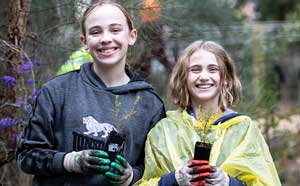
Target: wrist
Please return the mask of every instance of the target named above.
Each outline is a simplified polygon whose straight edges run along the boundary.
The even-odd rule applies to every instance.
[[[75,172],[79,173],[82,172],[76,158],[78,158],[79,155],[80,157],[80,152],[76,152],[74,151],[69,153],[68,153],[65,155],[63,165],[65,169],[69,172]]]
[[[69,172],[71,172],[71,168],[70,168],[69,164],[71,153],[67,153],[64,157],[63,164],[64,169],[68,171]]]
[[[133,179],[133,172],[131,166],[130,169],[130,177],[126,180],[127,181],[120,185],[123,186],[129,186],[131,183]]]
[[[178,185],[184,185],[184,181],[183,176],[181,170],[182,169],[177,169],[175,172],[175,178]]]

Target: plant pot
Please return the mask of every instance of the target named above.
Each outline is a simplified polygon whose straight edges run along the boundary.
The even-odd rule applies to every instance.
[[[205,160],[209,161],[210,154],[212,146],[212,144],[211,143],[207,143],[198,141],[199,142],[196,142],[195,146],[194,155],[194,159],[197,160]]]
[[[113,162],[117,155],[122,153],[124,148],[125,135],[120,134],[114,130],[111,132],[110,133],[106,142],[105,149],[108,153],[109,155],[109,159]]]

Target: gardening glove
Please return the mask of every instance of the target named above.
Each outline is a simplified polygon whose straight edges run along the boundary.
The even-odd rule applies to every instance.
[[[200,186],[205,185],[205,177],[206,179],[209,175],[210,170],[210,166],[206,160],[190,160],[186,162],[181,166],[175,170],[175,178],[179,186]]]
[[[104,174],[107,179],[114,185],[123,186],[129,186],[133,179],[133,172],[132,168],[125,158],[123,156],[119,155],[117,155],[115,160],[111,163],[111,167],[109,171]]]
[[[206,186],[229,186],[229,176],[223,171],[219,168],[215,166],[211,166],[211,171],[209,177],[205,179],[206,181]]]
[[[98,150],[84,150],[82,151],[77,151],[79,152],[74,151],[66,154],[64,158],[64,167],[68,172],[72,172],[88,174],[104,174],[104,172],[108,171],[110,162],[108,153],[104,151]]]

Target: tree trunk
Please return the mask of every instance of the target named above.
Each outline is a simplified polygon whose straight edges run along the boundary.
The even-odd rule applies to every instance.
[[[9,15],[8,38],[8,42],[5,43],[8,48],[4,67],[4,74],[14,77],[17,81],[19,77],[16,71],[11,69],[19,69],[23,62],[20,57],[24,54],[23,50],[25,39],[26,33],[26,29],[27,21],[30,9],[31,0],[10,0],[9,9]],[[12,135],[16,135],[18,133],[16,125],[15,127],[10,127],[0,131],[0,167],[4,164],[14,159],[14,153],[16,145],[16,141],[12,139]],[[18,109],[15,105],[16,99],[16,87],[14,86],[10,88],[4,85],[5,84],[0,84],[1,88],[2,91],[0,97],[0,104],[1,102],[0,113],[1,119],[9,117],[13,119]]]

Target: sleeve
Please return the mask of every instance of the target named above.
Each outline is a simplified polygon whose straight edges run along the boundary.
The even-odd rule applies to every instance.
[[[175,171],[171,171],[173,172],[166,174],[162,176],[159,182],[159,186],[178,186],[178,184],[175,177]]]
[[[145,170],[142,179],[138,181],[136,185],[141,186],[157,186],[161,176],[161,175],[158,173],[162,171],[160,170],[159,169],[158,163],[155,158],[157,152],[153,149],[151,136],[148,136],[145,147]]]
[[[166,174],[170,173],[174,170],[170,170],[165,166],[167,163],[166,159],[169,159],[168,155],[160,150],[159,146],[165,143],[163,138],[158,139],[157,136],[163,136],[163,130],[160,126],[164,121],[162,120],[149,132],[145,146],[145,170],[142,179],[137,182],[136,185],[143,186],[158,186],[162,176]],[[162,180],[161,184],[166,182],[168,178],[172,178],[171,177],[166,175],[167,177],[166,176],[164,180]]]
[[[221,168],[227,173],[231,176],[240,180],[245,183],[249,186],[263,186],[267,185],[280,186],[281,184],[273,161],[267,144],[266,143],[263,136],[258,128],[255,123],[250,120],[248,123],[248,128],[245,132],[240,128],[240,133],[243,133],[244,135],[239,145],[234,148],[226,160],[222,163]],[[224,144],[223,150],[226,151],[225,146],[229,147],[230,141],[226,141],[226,144]],[[238,125],[241,127],[247,125],[247,123],[243,122]],[[231,136],[231,140],[237,140],[236,135],[234,139]]]
[[[140,179],[143,175],[145,166],[144,167],[144,162],[145,152],[143,152],[143,153],[140,157],[139,161],[138,161],[136,166],[133,166],[133,172],[134,176],[133,179],[133,183],[134,183]],[[162,103],[157,112],[158,113],[155,113],[151,121],[151,128],[155,126],[157,122],[161,120],[161,119],[165,117],[165,109],[163,103]]]
[[[166,113],[165,108],[163,102],[161,102],[161,104],[157,112],[158,113],[155,113],[151,122],[151,128],[153,128],[161,119],[166,117]]]
[[[32,115],[29,121],[28,125],[26,125],[19,140],[17,150],[16,152],[17,164],[24,172],[31,174],[47,176],[52,175],[58,175],[62,174],[66,172],[63,167],[63,159],[66,152],[60,152],[56,150],[55,146],[54,129],[53,131],[54,120],[53,118],[55,109],[53,102],[53,98],[51,97],[48,89],[44,87],[41,91],[35,102]]]
[[[139,161],[138,159],[137,165],[136,165],[132,167],[133,171],[133,179],[132,183],[135,183],[136,182],[141,178],[144,171],[144,155],[142,155],[141,157],[140,155]]]
[[[229,186],[246,186],[245,183],[237,179],[230,176],[229,177]]]

